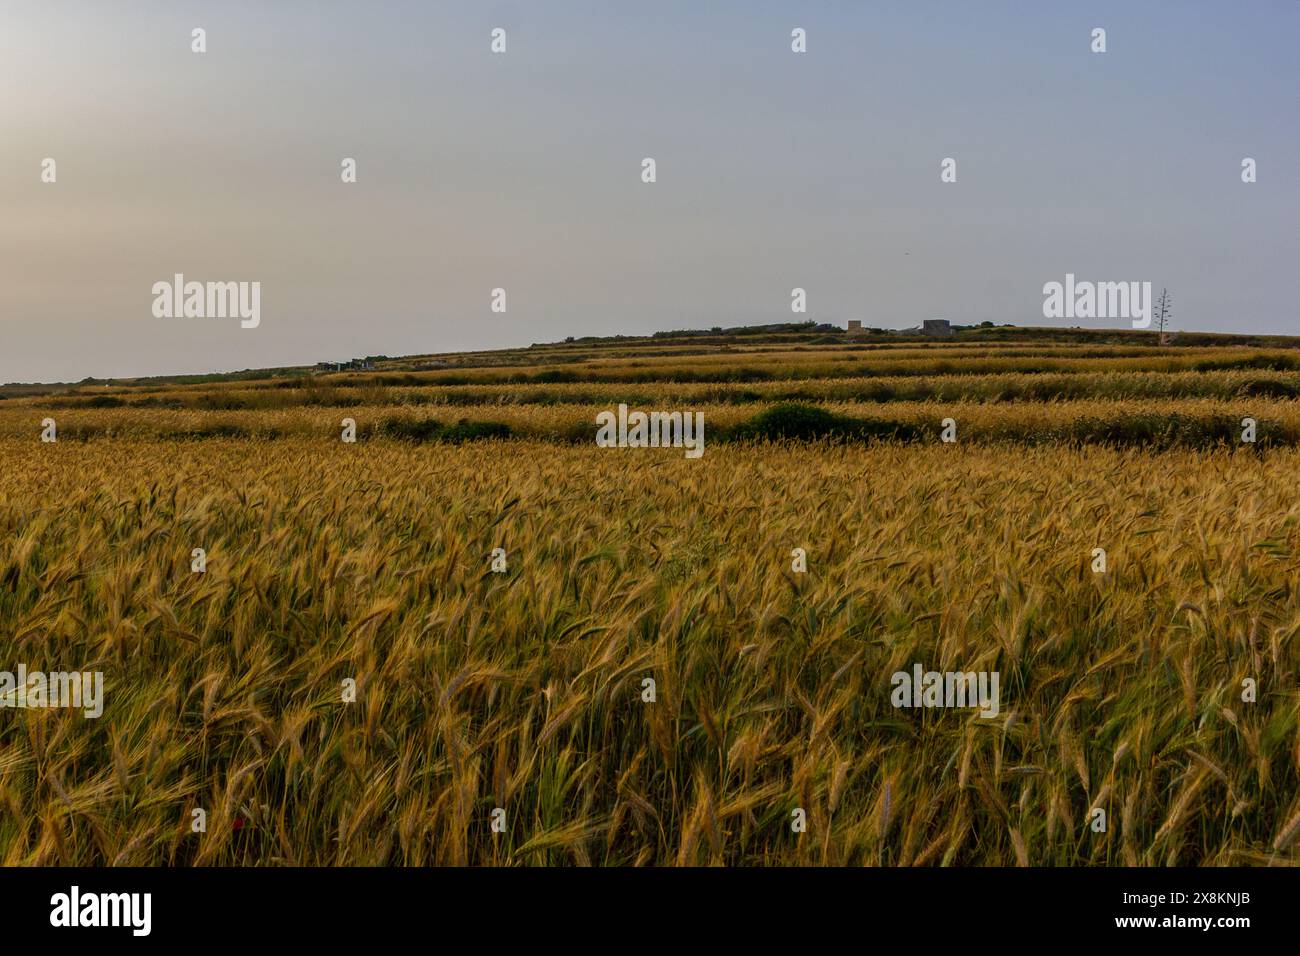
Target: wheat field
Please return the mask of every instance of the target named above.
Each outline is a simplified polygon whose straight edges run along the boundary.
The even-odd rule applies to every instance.
[[[831,375],[877,353],[824,348],[814,361],[777,344],[705,356],[611,356],[586,384],[587,359],[567,365],[579,382],[501,382],[463,401],[472,385],[423,381],[424,372],[315,377],[291,390],[266,382],[92,385],[0,401],[0,667],[103,671],[105,712],[0,707],[0,857],[6,865],[1276,865],[1300,863],[1300,499],[1300,410],[1284,389],[1299,384],[1276,350],[1150,349],[1146,362],[1099,347],[1040,377],[1019,367],[953,371],[954,364],[1013,360],[965,356],[958,345],[910,348],[920,373],[899,378],[896,355],[871,374]],[[719,437],[697,461],[673,449],[598,449],[589,439],[592,411],[629,397],[700,408]],[[728,436],[727,429],[794,397],[837,416],[916,423],[910,440]],[[1001,675],[999,713],[894,707],[890,676],[914,666]],[[388,415],[504,423],[505,436],[415,441],[376,427]],[[689,382],[671,371],[728,364],[764,370],[766,381]],[[906,379],[947,390],[870,399],[837,391],[854,384],[903,388]],[[1156,446],[1124,425],[1142,418],[1183,422]],[[312,391],[323,400],[257,405],[256,397]],[[1245,415],[1260,419],[1259,444],[1235,439]],[[342,417],[358,421],[358,443],[338,440]],[[957,420],[959,441],[938,441],[940,419]],[[58,442],[38,440],[45,416],[58,420]]]

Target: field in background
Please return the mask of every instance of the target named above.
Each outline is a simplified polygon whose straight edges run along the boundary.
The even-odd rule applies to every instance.
[[[596,413],[622,403],[647,409],[691,408],[705,413],[707,440],[762,437],[887,437],[915,441],[936,440],[942,419],[954,418],[962,441],[1076,442],[1157,446],[1240,444],[1241,418],[1255,418],[1259,445],[1300,444],[1300,339],[1266,338],[1253,345],[1225,344],[1231,337],[1188,334],[1172,345],[1158,346],[1150,333],[1095,333],[972,328],[945,342],[890,336],[856,339],[811,331],[573,343],[502,352],[392,359],[374,358],[371,370],[339,372],[287,369],[227,376],[0,388],[0,436],[24,438],[40,434],[42,420],[53,417],[64,440],[103,438],[318,438],[338,436],[344,416],[356,420],[359,436],[455,441],[491,435],[588,444],[594,440]],[[763,418],[774,406],[816,405],[837,418],[796,432]]]
[[[106,708],[98,720],[65,710],[0,709],[0,861],[33,864],[1258,864],[1300,863],[1300,577],[1300,351],[1285,339],[1239,346],[1215,337],[1156,347],[1149,336],[1015,333],[934,343],[812,334],[577,343],[508,353],[379,361],[371,371],[7,389],[0,410],[0,668],[103,670]],[[706,454],[594,447],[594,414],[621,402],[646,410],[705,412]],[[919,662],[927,669],[999,672],[1000,713],[893,708],[890,676]],[[342,418],[357,420],[358,443],[339,441]],[[1241,442],[1241,418],[1257,419],[1258,442]],[[942,419],[957,421],[958,442],[939,442]],[[39,441],[44,418],[56,419],[59,442]],[[792,549],[807,549],[808,572],[792,573]],[[207,549],[207,572],[190,572],[195,547]],[[506,549],[507,571],[491,572],[492,549]],[[207,832],[191,832],[193,809],[206,810]],[[1093,573],[1094,548],[1107,550],[1107,573]],[[340,699],[346,678],[359,685],[355,704]],[[806,811],[807,831],[791,832],[793,810]]]

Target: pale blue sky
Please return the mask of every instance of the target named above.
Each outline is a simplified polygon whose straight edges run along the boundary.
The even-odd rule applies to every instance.
[[[998,3],[994,2],[582,3],[76,2],[3,0],[0,16],[0,382],[228,370],[340,358],[521,345],[564,337],[791,320],[790,288],[807,288],[812,320],[903,327],[929,317],[1042,325],[1042,284],[1065,278],[1150,281],[1173,291],[1176,328],[1300,334],[1293,275],[1300,256],[1300,85],[1294,63],[1300,8],[1295,2]],[[236,320],[154,319],[150,286],[178,271],[190,279],[261,281],[262,325],[245,331]],[[340,159],[357,158],[359,183],[340,183]],[[508,53],[489,53],[490,29],[508,30]],[[207,29],[208,53],[190,53],[190,29]],[[1258,183],[1239,181],[1243,156],[1259,161]],[[808,53],[790,52],[790,29],[808,30]],[[1107,29],[1108,53],[1089,52],[1089,32]],[[939,162],[957,159],[958,183],[940,183]],[[644,156],[658,160],[658,183],[639,181]],[[58,183],[40,183],[40,161],[57,159]],[[507,289],[508,313],[489,311],[491,289]]]

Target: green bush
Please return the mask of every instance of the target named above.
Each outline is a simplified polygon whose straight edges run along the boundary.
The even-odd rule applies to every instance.
[[[382,437],[414,442],[425,442],[438,440],[444,430],[444,426],[435,419],[416,419],[390,417],[380,420],[375,429],[375,435]]]
[[[374,431],[375,436],[414,442],[434,442],[457,443],[470,441],[511,437],[512,432],[508,425],[500,422],[460,420],[454,425],[446,426],[433,419],[417,419],[390,417],[380,421]]]
[[[1177,415],[1137,414],[1113,418],[1083,418],[1072,423],[1070,438],[1079,443],[1119,446],[1140,446],[1152,449],[1162,449],[1180,446],[1204,448],[1220,445],[1241,445],[1241,426],[1239,418],[1220,416],[1205,418]],[[1272,443],[1261,433],[1257,439],[1260,444]]]
[[[1268,379],[1257,379],[1244,382],[1237,390],[1237,396],[1242,397],[1280,398],[1289,399],[1300,396],[1300,389],[1288,382]]]
[[[848,440],[883,439],[902,440],[914,440],[922,436],[922,428],[913,424],[886,420],[858,419],[835,414],[821,407],[794,403],[783,403],[763,411],[751,419],[732,428],[724,437],[734,440],[781,440],[810,441],[825,438],[836,438]]]
[[[440,440],[452,443],[490,439],[501,439],[510,437],[512,433],[510,428],[506,423],[490,421],[471,421],[462,419],[456,424],[449,427],[443,432]]]
[[[1223,360],[1208,360],[1195,363],[1192,368],[1196,371],[1219,371],[1241,369],[1288,371],[1300,368],[1300,363],[1290,356],[1266,355],[1258,355],[1247,358]]]

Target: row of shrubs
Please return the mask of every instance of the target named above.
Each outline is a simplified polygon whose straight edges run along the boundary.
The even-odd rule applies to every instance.
[[[1241,444],[1242,425],[1239,416],[1195,416],[1176,414],[1132,413],[1107,417],[1081,417],[1054,428],[1040,428],[1027,432],[1016,422],[981,429],[977,436],[982,440],[1005,441],[1032,444],[1063,443],[1155,448],[1232,446]],[[783,403],[761,412],[753,418],[713,437],[715,441],[772,440],[806,441],[828,439],[855,442],[867,440],[916,441],[937,439],[939,426],[881,419],[859,419],[831,412],[816,406]],[[1267,423],[1257,423],[1256,446],[1300,445],[1300,435],[1267,427]]]
[[[808,385],[794,384],[781,390],[761,392],[722,384],[692,396],[692,401],[710,404],[749,404],[759,402],[799,402],[844,401],[887,403],[898,401],[980,401],[990,403],[1026,401],[1041,402],[1096,398],[1264,398],[1288,400],[1300,398],[1300,381],[1277,378],[1253,378],[1242,381],[1158,376],[1100,378],[1091,374],[1065,374],[1022,380],[962,376],[940,381],[919,379],[906,382],[859,380]],[[624,402],[631,406],[656,404],[664,399],[649,392],[626,391],[612,396],[608,390],[551,391],[539,389],[511,394],[493,390],[433,391],[391,391],[381,388],[359,391],[325,388],[294,395],[274,396],[275,400],[235,393],[205,393],[185,398],[150,396],[128,400],[112,395],[55,399],[45,403],[51,408],[152,408],[178,410],[233,411],[280,407],[356,407],[364,405],[457,406],[465,407],[498,404],[598,404]]]
[[[1083,417],[1057,425],[1025,431],[1023,424],[1012,422],[982,426],[975,435],[962,431],[960,438],[1028,444],[1096,444],[1150,448],[1235,446],[1241,444],[1241,419],[1234,416],[1203,416],[1132,413],[1107,417]],[[850,443],[874,441],[919,442],[939,439],[939,423],[849,417],[812,405],[785,403],[769,407],[743,423],[706,432],[707,443],[782,441],[804,442],[829,440]],[[391,416],[361,428],[358,439],[450,444],[517,437],[506,422],[461,420],[447,425],[434,419]],[[178,441],[209,439],[279,439],[286,434],[274,427],[250,427],[221,421],[196,429],[173,430],[149,437]],[[59,432],[60,440],[83,441],[98,438],[134,436],[130,428],[70,423]],[[1256,446],[1300,446],[1300,434],[1262,422],[1258,423]],[[578,423],[548,438],[575,443],[592,443],[597,429],[594,423]]]
[[[229,422],[215,422],[201,427],[148,432],[131,425],[69,423],[60,425],[58,435],[59,441],[86,441],[105,438],[147,438],[153,440],[176,441],[213,439],[238,439],[277,440],[297,433],[272,426],[250,426]],[[499,422],[461,420],[453,424],[444,424],[432,419],[417,419],[390,416],[358,431],[358,439],[383,439],[422,442],[460,443],[468,441],[509,438],[514,434],[507,424]]]
[[[395,439],[416,442],[462,443],[468,441],[508,438],[512,436],[512,429],[505,423],[489,421],[471,421],[463,419],[452,425],[444,425],[433,419],[417,419],[390,417],[379,421],[371,432],[372,437]]]

